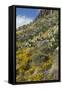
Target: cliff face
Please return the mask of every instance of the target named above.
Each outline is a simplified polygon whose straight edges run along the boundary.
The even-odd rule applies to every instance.
[[[48,10],[44,9],[41,9],[39,12],[38,17],[37,15],[36,20],[39,18],[43,17],[41,16],[50,15],[48,14],[52,15],[53,14],[55,10],[51,10],[47,9]]]
[[[30,81],[35,81],[50,80],[55,80],[53,79],[57,80],[58,78],[58,49],[56,48],[60,47],[58,45],[58,33],[59,29],[58,24],[59,23],[58,20],[59,15],[57,10],[51,10],[41,9],[39,14],[33,22],[31,23],[18,28],[18,30],[16,32],[16,80],[17,82]]]

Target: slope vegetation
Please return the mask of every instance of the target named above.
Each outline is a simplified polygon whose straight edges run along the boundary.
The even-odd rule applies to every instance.
[[[59,28],[58,23],[59,25],[58,19],[59,15],[57,10],[41,10],[39,14],[34,21],[29,24],[25,25],[24,25],[20,27],[16,30],[16,81],[18,82],[33,81],[37,81],[52,80],[58,80],[58,52],[59,46],[58,47],[59,38],[58,40],[59,36],[58,33],[59,29],[58,26]]]

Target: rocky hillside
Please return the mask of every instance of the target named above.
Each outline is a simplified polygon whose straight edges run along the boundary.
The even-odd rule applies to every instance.
[[[59,24],[58,19],[59,15],[57,10],[51,10],[41,9],[39,14],[34,21],[29,24],[25,25],[24,25],[20,27],[16,30],[16,81],[18,82],[33,81],[37,81],[52,80],[58,80],[58,48],[59,50],[58,41],[59,43],[58,34],[59,29],[58,22]]]

